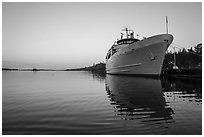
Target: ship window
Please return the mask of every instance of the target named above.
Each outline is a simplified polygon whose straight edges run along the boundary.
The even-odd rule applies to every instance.
[[[108,60],[110,57],[110,53],[108,56]]]
[[[116,49],[112,49],[112,55],[116,53],[117,52]]]

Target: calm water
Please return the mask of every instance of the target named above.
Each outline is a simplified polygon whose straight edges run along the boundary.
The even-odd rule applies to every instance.
[[[2,71],[2,128],[3,134],[78,134],[93,134],[97,135],[104,134],[182,134],[202,134],[202,81],[185,81],[181,80],[173,81],[122,76],[118,76],[106,75],[106,77],[99,76],[86,72],[26,72]]]

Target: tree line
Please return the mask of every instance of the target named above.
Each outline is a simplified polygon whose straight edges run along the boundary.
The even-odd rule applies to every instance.
[[[163,69],[172,69],[173,67],[174,59],[174,55],[176,59],[176,66],[181,69],[202,69],[202,43],[200,43],[195,46],[195,47],[188,49],[183,48],[176,52],[172,52],[172,51],[166,53],[165,58],[163,64]]]

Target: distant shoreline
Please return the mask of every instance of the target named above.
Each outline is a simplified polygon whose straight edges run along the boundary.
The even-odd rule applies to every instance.
[[[3,71],[64,71],[66,70],[62,70],[48,69],[35,69],[37,68],[31,69],[23,69],[9,68],[2,68]]]
[[[8,68],[2,68],[3,71],[34,71],[32,72],[41,71],[86,71],[101,75],[105,75],[106,74],[106,70],[105,63],[99,63],[88,67],[79,68],[71,69],[63,69],[59,70],[55,69],[42,69],[36,68],[24,69]],[[190,68],[192,69],[180,69],[176,70],[172,69],[163,69],[161,75],[161,76],[166,77],[178,78],[187,79],[191,78],[202,79],[202,69]]]
[[[2,68],[2,71],[90,71],[98,73],[105,73],[103,74],[107,73],[105,71],[105,63],[97,63],[99,64],[95,64],[91,66],[87,67],[80,68],[68,69],[49,69],[33,68],[28,68],[24,69],[16,68]]]

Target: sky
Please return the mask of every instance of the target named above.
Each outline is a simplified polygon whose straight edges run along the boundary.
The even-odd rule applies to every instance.
[[[135,34],[139,34],[139,38],[148,37],[159,34],[166,33],[165,17],[168,16],[169,33],[174,36],[173,44],[181,47],[188,48],[196,46],[198,43],[202,43],[202,2],[163,2],[147,2],[143,3],[139,2],[109,2],[105,3],[97,2],[96,3],[90,2],[65,2],[57,3],[41,2],[37,3],[31,2],[2,2],[2,67],[19,68],[52,68],[56,69],[73,68],[88,66],[105,61],[105,57],[107,52],[117,38],[120,38],[120,33],[123,28],[127,26],[134,30]]]

